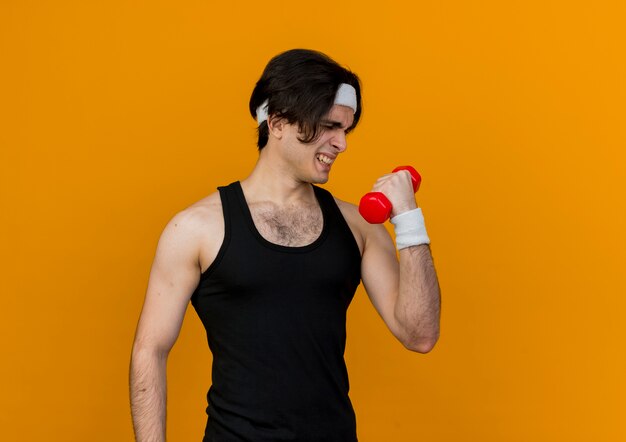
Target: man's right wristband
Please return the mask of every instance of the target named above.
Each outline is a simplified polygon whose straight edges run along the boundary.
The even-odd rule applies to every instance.
[[[426,231],[424,219],[421,208],[418,208],[402,213],[394,217],[390,220],[394,227],[396,239],[396,246],[398,250],[415,245],[430,244],[430,240]]]

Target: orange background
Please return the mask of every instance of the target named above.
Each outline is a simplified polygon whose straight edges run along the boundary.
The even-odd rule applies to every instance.
[[[172,215],[222,185],[246,176],[255,163],[255,123],[247,112],[248,97],[266,62],[280,51],[296,47],[320,49],[357,72],[363,81],[364,113],[361,125],[348,139],[349,149],[335,166],[327,188],[343,199],[356,202],[377,177],[399,164],[414,164],[425,178],[417,198],[425,215],[443,295],[442,336],[435,350],[426,356],[408,352],[388,332],[360,287],[349,311],[347,359],[360,441],[626,441],[625,263],[626,87],[626,8],[623,1],[433,2],[276,2],[4,1],[0,5],[0,141],[2,337],[0,439],[10,441],[123,441],[132,439],[127,383],[130,349],[158,236]],[[205,395],[210,383],[210,355],[199,319],[190,307],[168,365],[168,434],[171,441],[199,441],[205,424]]]

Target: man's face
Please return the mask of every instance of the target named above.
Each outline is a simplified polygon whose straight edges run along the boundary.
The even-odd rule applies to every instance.
[[[297,125],[289,125],[286,134],[286,148],[284,152],[293,169],[295,176],[299,181],[322,184],[328,181],[330,170],[338,155],[346,150],[347,146],[346,139],[346,132],[353,122],[354,118],[354,112],[350,107],[339,105],[334,105],[326,116],[320,121],[322,132],[316,141],[307,144],[300,142],[297,138],[299,134]]]

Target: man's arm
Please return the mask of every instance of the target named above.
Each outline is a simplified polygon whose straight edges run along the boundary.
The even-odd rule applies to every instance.
[[[198,216],[188,209],[174,216],[165,228],[159,240],[149,279],[145,300],[138,324],[132,351],[130,367],[130,391],[131,411],[136,441],[141,442],[156,442],[165,441],[166,427],[166,373],[167,357],[179,334],[186,309],[191,295],[197,286],[201,272],[199,263]]]
[[[429,245],[425,244],[408,247],[400,250],[398,263],[395,246],[383,225],[369,225],[363,221],[361,227],[365,237],[362,264],[362,279],[367,292],[373,304],[391,331],[408,349],[425,354],[433,348],[439,337],[440,303],[440,289]],[[381,177],[372,190],[383,192],[393,204],[394,215],[417,208],[408,172],[400,172]]]

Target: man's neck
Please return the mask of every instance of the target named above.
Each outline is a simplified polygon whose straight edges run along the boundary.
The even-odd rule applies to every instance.
[[[242,187],[249,203],[268,201],[281,206],[296,204],[303,202],[307,203],[311,203],[315,201],[315,196],[310,184],[299,180],[289,168],[278,158],[269,151],[264,150],[260,153],[258,161],[250,175],[241,182]]]

